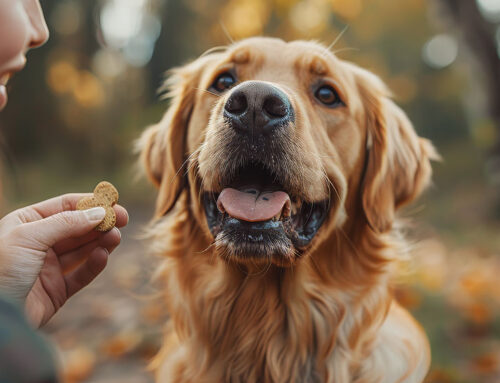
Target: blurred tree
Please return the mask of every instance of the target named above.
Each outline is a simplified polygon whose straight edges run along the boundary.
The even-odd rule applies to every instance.
[[[496,130],[495,141],[491,143],[491,147],[487,169],[494,180],[500,183],[500,58],[495,36],[496,26],[481,14],[477,1],[469,0],[437,0],[440,6],[437,10],[442,12],[448,17],[438,17],[444,22],[449,21],[465,43],[471,53],[469,62],[473,69],[474,77],[472,81],[479,81],[481,88],[485,94],[485,109]]]

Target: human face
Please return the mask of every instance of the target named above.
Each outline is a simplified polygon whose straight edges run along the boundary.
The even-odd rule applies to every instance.
[[[29,49],[37,47],[45,43],[49,36],[48,29],[43,14],[39,0],[0,0],[0,111],[4,108],[7,103],[7,94],[6,85],[13,74],[19,71],[25,66],[26,60],[26,54]]]

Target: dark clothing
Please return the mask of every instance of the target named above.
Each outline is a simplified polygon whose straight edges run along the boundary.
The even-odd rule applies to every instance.
[[[18,306],[0,295],[0,383],[55,383],[59,381],[57,375],[53,355],[48,345],[43,339],[28,323],[23,313]]]

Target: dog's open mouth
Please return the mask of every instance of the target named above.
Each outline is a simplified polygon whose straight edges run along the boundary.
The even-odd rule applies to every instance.
[[[301,251],[305,249],[319,230],[329,210],[328,201],[313,202],[303,201],[298,196],[291,192],[280,182],[280,178],[264,165],[252,162],[240,168],[219,193],[213,192],[207,192],[203,195],[205,211],[209,227],[218,242],[230,247],[232,253],[237,256],[246,258],[275,256],[282,257],[290,256],[296,250]]]

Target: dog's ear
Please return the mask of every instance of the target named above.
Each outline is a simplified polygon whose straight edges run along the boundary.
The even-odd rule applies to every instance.
[[[197,83],[201,66],[196,61],[183,67],[172,70],[163,88],[168,91],[167,95],[171,100],[170,106],[159,123],[148,128],[142,135],[138,142],[138,149],[140,153],[140,161],[145,170],[148,177],[158,189],[155,216],[160,217],[171,211],[180,195],[187,185],[187,179],[185,165],[186,157],[186,138],[189,121],[194,105]]]
[[[362,207],[368,223],[375,232],[385,232],[391,229],[396,210],[400,207],[414,200],[430,182],[432,170],[429,161],[440,158],[429,140],[418,137],[411,123],[405,114],[389,97],[389,92],[383,83],[375,76],[365,71],[358,83],[366,114],[367,134],[367,155],[364,176],[361,186]]]

